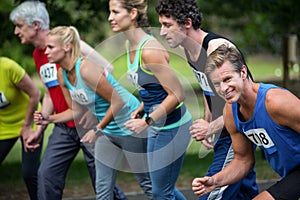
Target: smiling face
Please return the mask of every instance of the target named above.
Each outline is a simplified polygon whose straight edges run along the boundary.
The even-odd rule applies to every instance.
[[[247,77],[247,71],[246,66],[242,67],[241,72],[235,71],[233,65],[229,61],[225,61],[222,65],[211,72],[209,76],[218,94],[228,103],[232,103],[237,102],[240,98],[242,94],[244,87],[244,81]]]
[[[186,38],[187,37],[185,32],[184,27],[179,26],[179,25],[176,21],[176,20],[171,17],[167,17],[163,15],[160,15],[159,17],[159,21],[161,25],[161,28],[160,35],[164,37],[168,43],[171,48],[175,48],[182,44],[183,42]]]
[[[120,1],[116,0],[110,0],[109,2],[109,6],[110,14],[108,18],[109,23],[110,22],[113,33],[114,32],[126,31],[127,30],[134,26],[133,18],[131,13],[130,13],[125,9]]]

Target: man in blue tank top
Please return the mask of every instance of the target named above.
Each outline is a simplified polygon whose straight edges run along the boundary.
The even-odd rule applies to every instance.
[[[270,199],[298,199],[300,196],[300,140],[300,99],[287,90],[270,84],[256,83],[249,78],[246,65],[242,62],[242,56],[236,48],[226,45],[222,45],[211,53],[208,58],[205,71],[211,80],[217,92],[226,102],[224,113],[224,123],[232,139],[232,144],[234,151],[234,159],[220,172],[212,176],[208,176],[194,179],[192,186],[195,194],[202,196],[216,188],[239,181],[253,168],[255,161],[253,147],[257,146],[261,148],[273,170],[283,178],[265,191],[261,192],[255,199],[269,200]]]
[[[161,29],[160,33],[167,41],[171,48],[183,46],[187,60],[192,70],[196,77],[203,92],[205,112],[204,119],[197,119],[190,128],[190,132],[193,138],[197,141],[201,141],[206,147],[214,149],[214,157],[213,162],[209,168],[207,175],[211,176],[222,170],[233,158],[233,152],[231,144],[231,139],[227,131],[224,127],[223,118],[223,110],[225,102],[222,98],[218,96],[211,82],[204,73],[205,64],[208,55],[221,44],[227,43],[234,46],[232,42],[225,38],[211,32],[205,31],[200,28],[202,21],[202,17],[195,0],[185,0],[181,1],[171,0],[160,0],[156,10],[159,15],[159,20],[161,24]],[[258,194],[258,188],[256,182],[256,174],[254,169],[244,179],[237,183],[219,188],[200,198],[199,200],[213,199],[232,200],[244,200],[251,199]],[[209,141],[212,136],[215,138],[213,142]]]

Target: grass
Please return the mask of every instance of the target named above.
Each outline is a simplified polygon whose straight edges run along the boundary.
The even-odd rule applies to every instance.
[[[25,191],[21,175],[21,145],[19,140],[0,167],[0,199],[3,194],[20,191],[21,193]],[[171,64],[184,86],[187,93],[186,104],[192,114],[194,119],[202,115],[203,111],[202,104],[202,100],[197,93],[200,92],[198,85],[191,71],[184,60],[178,56],[172,55]],[[201,145],[198,142],[192,141],[189,147],[178,182],[178,187],[190,187],[191,181],[193,178],[205,175],[210,164],[213,158],[213,153],[211,152],[203,158],[199,159],[198,154]],[[88,195],[88,194],[93,195],[93,193],[89,177],[82,153],[81,151],[72,164],[67,176],[65,192],[64,190],[65,197]],[[280,58],[276,57],[256,56],[248,58],[248,64],[256,80],[275,79],[280,79],[281,77],[276,77],[275,72],[281,68]],[[269,166],[266,161],[262,158],[260,150],[257,150],[256,154],[257,162],[256,161],[257,177],[258,180],[278,178],[278,177]],[[114,75],[117,79],[131,91],[135,92],[128,81],[126,76],[125,67],[115,67],[118,66],[124,66],[125,61],[123,56],[114,61],[115,68]],[[117,184],[122,186],[125,191],[139,190],[133,175],[127,173],[119,172],[117,180]],[[51,132],[52,126],[49,126],[46,132],[44,147],[46,147],[48,137]],[[5,199],[9,199],[9,197],[5,195]],[[19,197],[22,195],[18,193]]]

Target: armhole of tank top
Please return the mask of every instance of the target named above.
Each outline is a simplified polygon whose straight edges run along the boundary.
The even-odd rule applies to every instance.
[[[67,76],[66,71],[67,70],[63,69],[62,68],[63,78],[64,83],[68,90],[72,90],[73,88],[69,81]]]
[[[144,42],[141,46],[139,52],[139,60],[138,64],[143,72],[144,72],[150,75],[154,75],[153,74],[152,72],[147,70],[143,67],[142,60],[142,55],[143,47],[151,40],[155,40],[155,38],[151,37],[153,38],[149,38],[146,40]]]
[[[80,70],[80,66],[83,60],[83,57],[79,57],[76,62],[75,65],[75,67],[76,79],[80,79],[78,80],[83,81],[82,77],[81,76]]]

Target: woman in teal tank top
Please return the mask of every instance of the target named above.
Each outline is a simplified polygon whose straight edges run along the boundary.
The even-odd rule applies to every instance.
[[[147,19],[147,5],[145,0],[109,0],[110,15],[108,19],[114,32],[123,32],[127,40],[127,50],[128,76],[131,81],[139,91],[139,95],[142,100],[141,106],[131,114],[132,119],[125,124],[128,129],[137,133],[142,133],[146,129],[148,133],[148,145],[147,150],[149,167],[152,184],[153,199],[172,199],[183,200],[185,198],[181,192],[175,188],[175,184],[179,175],[184,158],[185,153],[190,140],[189,127],[192,125],[191,116],[183,102],[185,97],[182,87],[174,72],[169,65],[169,56],[165,48],[153,37],[146,32],[149,25]]]
[[[130,113],[137,109],[140,103],[137,99],[117,82],[112,75],[103,68],[98,66],[100,63],[95,64],[80,54],[80,39],[77,30],[73,27],[60,26],[53,29],[49,32],[46,41],[47,48],[45,52],[50,62],[59,64],[61,68],[58,72],[58,79],[66,100],[71,108],[62,113],[46,116],[39,112],[35,112],[35,119],[37,123],[42,124],[62,122],[68,121],[74,118],[76,119],[82,115],[87,107],[98,119],[99,123],[82,137],[81,142],[86,143],[91,143],[95,142],[95,149],[91,149],[92,153],[94,151],[96,171],[96,191],[97,199],[113,199],[113,190],[116,179],[117,170],[122,168],[122,163],[125,159],[129,165],[130,169],[135,175],[140,185],[148,199],[152,199],[152,189],[150,177],[148,171],[148,167],[146,155],[146,137],[141,137],[125,127],[124,123],[130,119]]]

